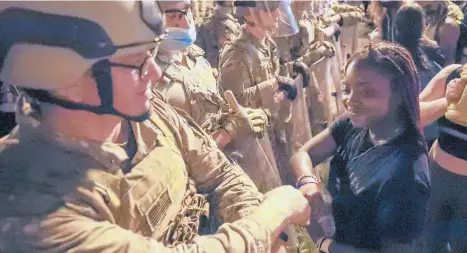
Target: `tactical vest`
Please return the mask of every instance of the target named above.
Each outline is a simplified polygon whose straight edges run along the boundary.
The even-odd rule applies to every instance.
[[[241,55],[242,61],[249,73],[248,73],[251,85],[251,87],[272,78],[278,74],[280,65],[277,51],[277,47],[271,38],[267,37],[267,43],[269,43],[269,47],[266,49],[259,49],[249,41],[248,37],[241,37],[231,43],[226,44],[223,54],[229,51],[234,51],[236,55]],[[224,65],[221,62],[220,65]]]
[[[5,148],[1,154],[0,167],[7,169],[0,176],[0,182],[7,187],[6,182],[12,182],[15,191],[0,192],[0,199],[5,200],[11,192],[15,192],[14,201],[9,208],[1,208],[0,217],[41,217],[62,207],[76,209],[78,213],[97,221],[106,221],[147,237],[170,244],[178,243],[179,234],[168,233],[176,230],[175,221],[180,220],[187,211],[187,194],[193,197],[189,190],[189,180],[186,165],[182,155],[180,145],[174,135],[176,131],[162,113],[156,111],[149,121],[144,122],[145,126],[134,130],[142,132],[144,138],[144,132],[157,136],[153,146],[147,146],[147,153],[127,174],[123,174],[120,164],[115,164],[112,155],[105,161],[92,159],[94,155],[102,156],[100,150],[113,147],[104,145],[90,149],[79,142],[62,142],[58,144],[52,139],[41,140],[37,138],[30,139],[26,138],[27,132],[21,134],[25,142]],[[182,237],[190,239],[191,235]],[[101,162],[106,163],[105,169]],[[23,155],[18,154],[27,154],[28,159]],[[199,203],[206,204],[205,200]],[[202,209],[197,206],[196,210]]]
[[[214,14],[198,27],[198,33],[202,41],[199,46],[205,51],[205,57],[211,65],[212,67],[217,68],[219,60],[219,53],[223,46],[219,44],[220,39],[219,34],[223,31],[227,30],[229,32],[224,32],[223,34],[229,33],[237,37],[240,31],[240,26],[237,20],[231,15],[227,14],[220,17],[215,11]],[[223,38],[230,41],[235,38]]]
[[[169,88],[174,85],[181,85],[184,91],[185,101],[188,101],[189,107],[186,111],[195,121],[199,125],[207,132],[211,132],[215,130],[214,128],[218,127],[222,111],[228,110],[228,106],[222,97],[221,97],[217,88],[215,73],[207,61],[203,56],[205,51],[194,45],[187,49],[188,60],[194,61],[194,67],[191,69],[176,62],[170,64],[157,60],[164,72],[163,81]],[[183,110],[183,105],[171,104],[173,106]]]

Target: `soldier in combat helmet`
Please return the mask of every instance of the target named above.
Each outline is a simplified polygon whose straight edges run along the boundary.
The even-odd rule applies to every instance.
[[[210,138],[190,119],[181,118],[161,97],[152,99],[151,82],[162,75],[154,60],[157,46],[164,37],[163,13],[157,1],[116,1],[112,2],[4,2],[0,4],[0,36],[4,50],[0,75],[1,81],[14,84],[25,91],[30,107],[25,103],[18,107],[18,129],[2,145],[0,153],[0,251],[6,252],[270,252],[272,245],[281,241],[278,237],[288,224],[305,224],[309,216],[307,202],[301,193],[289,186],[276,189],[262,196],[239,166],[230,163]],[[200,194],[212,195],[209,201],[225,224],[212,236],[196,236],[197,231],[205,215],[207,202]]]

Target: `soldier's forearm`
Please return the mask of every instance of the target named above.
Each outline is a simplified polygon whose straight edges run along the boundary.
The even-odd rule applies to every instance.
[[[260,102],[261,102],[260,92],[256,86],[246,88],[242,90],[239,94],[235,94],[235,96],[239,104],[245,107],[256,107],[261,106]]]
[[[258,94],[261,100],[261,107],[264,109],[275,109],[273,108],[275,104],[273,97],[274,93],[277,89],[278,83],[277,85],[277,81],[276,77],[271,79],[267,80],[260,83],[256,85]]]

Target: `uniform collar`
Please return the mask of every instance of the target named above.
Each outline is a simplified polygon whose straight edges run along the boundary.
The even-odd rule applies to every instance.
[[[119,144],[108,142],[102,142],[98,141],[74,138],[54,131],[45,125],[41,123],[41,119],[29,115],[22,110],[17,110],[17,116],[19,113],[18,130],[13,137],[18,139],[21,142],[27,143],[31,141],[47,142],[53,145],[59,145],[61,149],[71,152],[81,153],[83,155],[88,155],[104,167],[102,168],[114,174],[118,169],[126,170],[132,167],[144,158],[151,149],[157,145],[157,134],[154,134],[154,127],[147,121],[141,123],[131,122],[132,136],[124,143]],[[122,127],[129,131],[129,122],[125,122]],[[133,146],[133,152],[126,151]],[[128,154],[133,154],[130,158]]]
[[[267,36],[264,42],[263,42],[255,36],[249,32],[243,27],[240,33],[239,38],[243,40],[247,41],[253,45],[259,50],[263,51],[266,50],[267,52],[268,48],[266,44],[268,40]]]
[[[191,69],[195,66],[195,62],[189,57],[188,56],[189,52],[189,48],[176,53],[170,53],[165,51],[161,51],[161,52],[157,54],[156,59],[161,62],[168,65],[177,64],[179,64],[184,66],[186,65],[182,63],[184,59],[185,59],[189,69]]]

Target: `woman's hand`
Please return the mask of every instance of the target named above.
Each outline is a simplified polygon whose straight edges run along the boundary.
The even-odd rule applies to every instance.
[[[463,80],[458,78],[452,80],[447,84],[445,97],[447,102],[447,104],[458,103],[463,93],[467,83],[467,80]]]
[[[325,206],[323,197],[319,188],[318,184],[313,183],[309,183],[301,186],[299,189],[303,194],[308,201],[309,204],[311,208],[311,218],[313,219],[317,219],[325,213]]]

